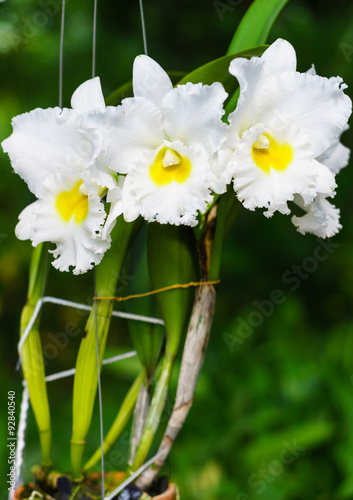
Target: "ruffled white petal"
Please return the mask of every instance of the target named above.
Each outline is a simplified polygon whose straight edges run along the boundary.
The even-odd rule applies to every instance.
[[[318,161],[329,167],[332,172],[336,174],[343,168],[348,164],[350,156],[350,149],[345,146],[341,144],[340,139],[342,134],[350,128],[347,124],[343,129],[341,134],[331,145],[324,153],[317,158]],[[313,64],[310,69],[305,73],[312,75],[317,75],[316,70]]]
[[[212,199],[209,189],[210,167],[207,156],[195,148],[187,148],[179,141],[171,142],[165,141],[162,147],[167,146],[190,160],[192,167],[191,173],[185,181],[180,183],[174,181],[166,185],[156,185],[150,175],[150,167],[153,163],[159,150],[148,152],[141,156],[127,175],[123,190],[123,196],[124,218],[129,221],[134,219],[140,214],[149,222],[157,221],[162,224],[186,225],[195,226],[198,222],[196,218],[199,211],[203,213]]]
[[[73,94],[71,100],[71,106],[75,112],[83,113],[95,110],[102,112],[105,110],[105,104],[100,81],[100,77],[95,77],[85,82],[78,87]]]
[[[22,240],[26,240],[30,239],[33,231],[33,226],[35,221],[36,215],[36,210],[40,207],[40,203],[38,200],[27,206],[20,214],[19,217],[19,221],[15,229],[15,233],[18,239]]]
[[[291,220],[301,234],[311,233],[322,238],[328,238],[337,234],[342,227],[339,221],[340,217],[340,211],[336,207],[329,203],[325,198],[314,202],[308,206],[304,206],[303,200],[298,195],[294,199],[295,203],[308,213],[300,217],[293,216]]]
[[[32,233],[30,238],[35,246],[43,242],[49,241],[56,244],[56,249],[52,251],[55,259],[52,265],[61,271],[69,271],[73,266],[73,274],[79,274],[84,273],[100,262],[104,253],[110,247],[110,239],[102,239],[102,232],[105,216],[104,207],[98,195],[96,186],[85,182],[85,186],[88,193],[89,209],[85,220],[78,225],[73,218],[67,222],[62,219],[55,208],[55,201],[58,194],[63,191],[69,191],[77,181],[77,178],[66,179],[59,174],[46,179],[44,183],[44,189],[42,197],[38,204],[36,211],[36,217]]]
[[[44,110],[39,108],[30,112],[18,116],[13,119],[13,134],[2,143],[3,150],[9,154],[13,168],[27,183],[30,189],[37,197],[41,195],[45,178],[58,172],[64,175],[73,175],[80,172],[90,164],[98,154],[98,146],[95,142],[95,138],[82,129],[80,117],[76,115],[72,110],[56,108],[51,108]]]
[[[135,58],[133,69],[133,89],[135,97],[142,97],[153,102],[156,106],[160,108],[164,98],[173,88],[172,82],[167,74],[156,61],[145,55],[140,55]]]
[[[187,147],[194,146],[202,148],[207,150],[208,154],[212,155],[219,149],[226,139],[227,133],[227,125],[222,122],[221,119],[224,113],[223,104],[228,95],[221,84],[217,82],[210,86],[206,85],[189,83],[181,85],[174,89],[164,98],[162,106],[166,136],[171,140],[181,141]]]
[[[143,98],[130,98],[123,100],[122,105],[117,107],[107,107],[105,113],[100,114],[96,114],[90,117],[90,126],[101,131],[103,139],[104,161],[109,168],[119,173],[126,173],[128,172],[135,157],[141,153],[149,150],[153,150],[160,146],[164,138],[162,115],[158,108],[151,102]]]
[[[257,125],[245,132],[241,141],[232,158],[232,166],[234,178],[234,188],[240,201],[250,210],[257,208],[267,208],[266,216],[270,216],[277,210],[286,215],[290,212],[286,202],[293,199],[295,194],[299,194],[304,198],[306,203],[312,202],[318,193],[332,194],[336,184],[333,176],[329,169],[318,162],[314,159],[304,130],[289,127],[284,130],[276,128],[273,124],[272,129],[268,129],[263,125]],[[294,155],[293,159],[285,171],[281,172],[271,168],[269,174],[262,170],[255,162],[252,157],[252,146],[266,130],[280,143],[290,143],[293,149]]]

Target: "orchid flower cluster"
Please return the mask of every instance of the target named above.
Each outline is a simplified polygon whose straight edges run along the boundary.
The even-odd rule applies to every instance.
[[[142,55],[136,58],[133,69],[133,97],[124,99],[118,107],[106,106],[98,77],[86,81],[74,93],[71,100],[72,109],[59,108],[37,109],[13,118],[13,134],[1,144],[9,155],[15,172],[21,176],[37,199],[21,212],[15,234],[20,239],[30,239],[35,247],[42,242],[56,243],[53,266],[62,271],[68,271],[72,265],[74,274],[84,273],[100,262],[111,241],[111,232],[119,215],[129,222],[141,216],[146,220],[166,224],[194,226],[198,224],[198,215],[204,213],[213,201],[215,193],[220,196],[231,182],[238,200],[250,211],[261,207],[268,218],[276,211],[289,215],[288,201],[293,201],[306,212],[302,217],[292,216],[292,222],[301,233],[311,232],[321,237],[331,237],[340,230],[339,211],[327,200],[335,195],[335,175],[348,163],[349,150],[340,143],[340,136],[346,130],[352,102],[344,92],[346,86],[339,77],[326,78],[316,75],[313,68],[305,73],[296,72],[296,53],[289,42],[279,39],[266,50],[261,57],[237,58],[231,62],[229,71],[239,81],[240,93],[236,109],[225,119],[224,103],[228,96],[220,82],[210,85],[186,83],[175,88],[166,72],[150,57]]]

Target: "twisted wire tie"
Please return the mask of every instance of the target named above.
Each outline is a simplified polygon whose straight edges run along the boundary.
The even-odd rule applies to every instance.
[[[101,297],[99,296],[93,297],[93,300],[113,300],[119,302],[125,301],[136,298],[140,298],[148,296],[175,289],[185,289],[191,287],[195,287],[209,285],[215,285],[220,283],[220,279],[213,281],[191,282],[184,284],[176,284],[168,286],[155,290],[143,293],[121,297],[111,296],[113,297]]]

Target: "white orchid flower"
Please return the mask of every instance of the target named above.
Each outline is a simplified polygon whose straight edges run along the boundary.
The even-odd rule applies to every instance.
[[[99,79],[95,78],[81,85],[72,96],[72,109],[51,108],[47,109],[37,109],[13,118],[13,134],[2,143],[3,150],[9,154],[13,168],[26,182],[37,200],[22,211],[19,217],[20,221],[16,228],[16,235],[21,239],[30,239],[35,247],[42,242],[52,242],[56,244],[56,249],[52,251],[55,258],[53,266],[62,271],[67,271],[73,266],[73,274],[79,274],[85,272],[100,261],[110,242],[109,235],[103,234],[103,226],[106,216],[101,197],[108,190],[119,190],[118,184],[101,160],[102,133],[94,129],[88,130],[86,126],[89,113],[100,114],[106,109]]]
[[[333,172],[325,163],[322,156],[337,146],[339,137],[346,125],[351,112],[351,100],[342,92],[346,88],[340,77],[327,79],[313,74],[303,74],[296,71],[296,55],[293,47],[287,41],[279,39],[268,48],[261,57],[254,57],[249,60],[242,58],[233,60],[230,66],[230,72],[238,79],[240,86],[240,94],[236,110],[230,116],[230,136],[228,143],[234,150],[231,162],[234,180],[234,188],[240,201],[249,209],[266,208],[265,215],[270,216],[277,210],[284,214],[290,213],[287,203],[297,195],[301,197],[304,207],[308,207],[314,201],[334,195],[336,184]],[[343,152],[341,148],[339,154],[342,159]]]
[[[104,148],[106,152],[105,163],[116,172],[126,174],[123,190],[123,213],[126,220],[131,221],[142,215],[146,220],[172,224],[197,225],[197,211],[203,212],[212,200],[213,176],[211,168],[211,160],[222,145],[226,138],[227,125],[222,122],[223,103],[227,96],[221,83],[208,85],[186,83],[173,89],[172,83],[166,72],[153,60],[147,56],[138,56],[134,61],[133,76],[134,97],[122,100],[122,105],[116,108],[108,107],[104,114],[96,117],[99,124],[105,128]]]

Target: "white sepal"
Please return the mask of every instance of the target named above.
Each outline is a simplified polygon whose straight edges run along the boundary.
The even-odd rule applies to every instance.
[[[342,227],[339,221],[340,219],[340,210],[333,205],[329,203],[325,198],[314,202],[308,206],[304,206],[303,202],[299,196],[295,196],[294,202],[308,213],[300,217],[294,215],[291,220],[301,234],[311,233],[321,238],[328,238],[337,234]]]

